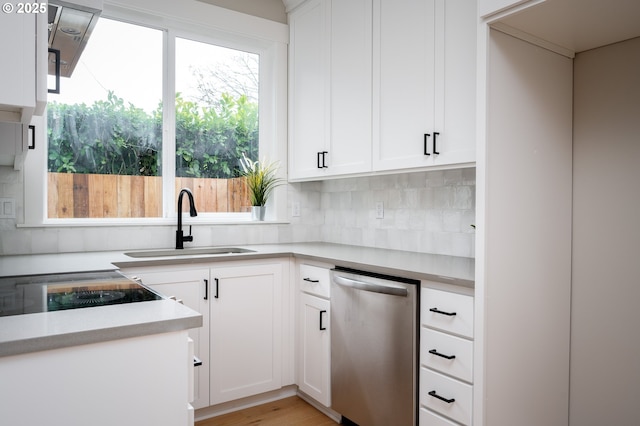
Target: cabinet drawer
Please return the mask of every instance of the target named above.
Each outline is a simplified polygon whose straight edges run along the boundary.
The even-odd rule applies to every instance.
[[[328,298],[330,297],[330,273],[329,269],[305,264],[301,264],[299,269],[300,275],[299,279],[301,291],[316,295],[321,297]]]
[[[450,292],[423,287],[421,290],[421,323],[426,326],[448,332],[471,338],[473,338],[473,297]]]
[[[432,412],[425,409],[424,407],[419,410],[419,426],[458,426],[457,424],[450,421]]]
[[[421,367],[420,376],[420,405],[443,415],[465,425],[471,424],[472,416],[472,386],[430,370]],[[449,401],[445,401],[433,395],[428,392],[435,392],[436,395]]]
[[[468,382],[472,382],[473,378],[473,342],[469,340],[464,339],[422,327],[421,331],[420,342],[420,355],[421,365],[447,374]]]

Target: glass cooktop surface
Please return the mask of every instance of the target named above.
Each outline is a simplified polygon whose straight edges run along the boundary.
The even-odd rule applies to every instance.
[[[164,298],[149,288],[130,279],[117,272],[93,272],[87,273],[12,277],[0,278],[0,317],[7,316],[109,305],[159,300]]]

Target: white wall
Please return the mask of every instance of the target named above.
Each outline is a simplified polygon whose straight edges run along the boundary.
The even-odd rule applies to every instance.
[[[485,181],[478,193],[483,210],[484,246],[478,248],[477,264],[484,264],[484,272],[476,275],[476,315],[477,327],[474,344],[474,386],[483,397],[475,402],[485,413],[474,412],[475,423],[490,426],[566,426],[569,408],[569,362],[571,258],[572,63],[569,59],[492,29],[489,40],[486,153],[478,162]]]
[[[575,60],[575,78],[573,238],[570,422],[571,426],[640,425],[638,398],[640,394],[640,335],[637,328],[640,324],[640,223],[640,38],[577,54]]]

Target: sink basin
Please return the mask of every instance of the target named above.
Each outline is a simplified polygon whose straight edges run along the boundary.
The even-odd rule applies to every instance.
[[[246,253],[255,252],[252,250],[235,247],[211,247],[209,248],[199,248],[177,249],[158,250],[140,251],[129,252],[123,253],[127,256],[134,258],[161,257],[189,256],[202,255],[222,255]]]

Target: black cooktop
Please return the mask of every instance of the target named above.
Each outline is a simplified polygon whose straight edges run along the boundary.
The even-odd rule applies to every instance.
[[[15,315],[119,304],[158,300],[163,299],[162,296],[145,286],[124,276],[117,272],[94,272],[88,273],[28,276],[0,278],[0,317]]]

